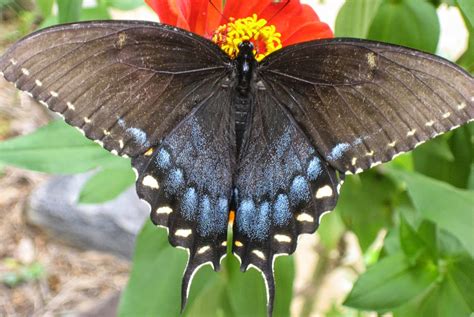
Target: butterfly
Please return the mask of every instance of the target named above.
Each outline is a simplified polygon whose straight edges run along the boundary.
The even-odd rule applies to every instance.
[[[5,78],[47,107],[63,116],[65,121],[114,154],[129,157],[137,176],[136,189],[139,197],[149,204],[153,223],[167,229],[170,244],[188,250],[189,260],[183,276],[182,301],[184,308],[193,277],[199,268],[208,263],[217,271],[228,247],[240,261],[242,270],[254,267],[263,274],[267,290],[268,313],[272,312],[275,288],[273,269],[275,257],[295,252],[298,235],[315,231],[323,214],[335,208],[344,175],[358,173],[391,159],[442,133],[474,120],[474,78],[458,66],[442,58],[403,47],[365,40],[338,38],[305,42],[283,48],[256,62],[251,42],[240,43],[238,56],[233,60],[211,41],[176,27],[155,23],[127,21],[93,21],[52,27],[38,31],[17,42],[0,59],[0,71]],[[235,210],[232,247],[226,244],[230,210]]]

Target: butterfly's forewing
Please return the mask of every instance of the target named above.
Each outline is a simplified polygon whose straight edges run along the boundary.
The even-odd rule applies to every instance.
[[[231,125],[229,88],[223,88],[215,81],[206,84],[213,89],[205,99],[197,104],[195,108],[154,150],[133,159],[132,164],[138,170],[137,189],[139,197],[147,201],[151,206],[151,219],[156,225],[168,228],[169,240],[172,245],[189,250],[189,261],[183,277],[182,302],[184,308],[194,274],[203,264],[211,264],[216,271],[219,267],[221,259],[225,256],[227,247],[227,227],[230,201],[232,190],[232,176],[235,164],[235,139]]]
[[[170,132],[203,97],[210,89],[197,84],[205,80],[220,77],[224,72],[228,58],[217,47],[206,40],[183,30],[155,23],[124,21],[98,21],[56,26],[36,32],[13,45],[0,59],[0,71],[8,81],[14,82],[18,88],[30,94],[50,109],[63,115],[66,121],[82,130],[88,138],[95,140],[107,149],[119,154],[133,156],[144,152]]]
[[[240,260],[243,271],[253,266],[262,272],[267,286],[268,306],[270,314],[272,309],[274,293],[273,264],[276,256],[293,253],[296,247],[299,234],[314,232],[319,224],[319,217],[325,212],[334,209],[337,200],[339,180],[335,170],[324,161],[306,136],[300,129],[279,99],[275,97],[274,92],[265,88],[266,83],[260,83],[260,90],[256,92],[249,132],[242,148],[236,179],[236,199],[237,205],[233,239],[233,252]]]
[[[377,164],[388,161],[396,155],[410,150],[430,138],[472,120],[474,116],[474,78],[459,67],[439,57],[397,46],[355,39],[332,39],[304,43],[282,49],[264,60],[259,71],[274,93],[290,112],[323,157],[339,171],[350,173],[359,172]]]

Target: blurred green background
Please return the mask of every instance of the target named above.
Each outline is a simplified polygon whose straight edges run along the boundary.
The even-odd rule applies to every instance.
[[[394,316],[472,316],[474,306],[474,123],[445,134],[390,162],[356,176],[348,177],[342,189],[340,200],[335,211],[324,217],[318,232],[317,247],[303,249],[316,255],[315,263],[296,266],[300,270],[307,270],[312,287],[301,294],[293,294],[296,269],[293,257],[281,257],[276,262],[277,295],[274,316],[290,316],[290,306],[295,295],[300,298],[299,311],[291,310],[294,316],[312,316],[329,275],[342,268],[352,270],[358,276],[342,304],[334,301],[324,316],[368,316],[390,314]],[[10,139],[0,143],[0,165],[11,165],[42,172],[58,174],[76,173],[100,168],[100,172],[90,179],[83,189],[80,200],[83,204],[99,203],[112,199],[135,183],[129,160],[113,156],[60,121],[55,121],[30,135]],[[440,5],[458,8],[469,35],[468,48],[456,62],[470,72],[474,73],[474,0],[347,0],[338,12],[335,27],[336,36],[366,38],[408,46],[436,54],[440,35],[440,24],[437,9]],[[187,254],[168,245],[165,229],[158,230],[148,221],[138,238],[130,280],[121,300],[119,316],[179,316],[181,278]],[[196,276],[184,316],[265,316],[265,291],[262,278],[254,269],[244,274],[239,271],[237,260],[230,254],[223,262],[223,270],[215,274],[207,265]],[[85,6],[82,0],[0,0],[0,22],[16,20],[19,28],[0,32],[0,42],[11,42],[35,29],[59,23],[95,19],[110,19],[112,9],[131,10],[143,5],[142,0],[97,0],[95,6]],[[362,257],[362,268],[347,265],[353,247],[351,236]]]

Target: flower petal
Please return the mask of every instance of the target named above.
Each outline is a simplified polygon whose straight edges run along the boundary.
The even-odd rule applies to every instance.
[[[260,13],[267,7],[272,4],[272,0],[251,1],[233,0],[227,0],[225,6],[223,15],[226,19],[232,17],[236,19],[248,17],[256,13],[260,18]],[[221,24],[228,23],[224,18],[221,21]]]
[[[185,29],[190,30],[190,28],[187,20],[188,20],[190,13],[190,0],[144,0],[158,15],[161,23],[172,25]]]
[[[318,39],[331,38],[333,37],[333,33],[329,26],[325,23],[318,21],[320,22],[311,22],[306,24],[299,27],[289,36],[283,41],[283,46],[286,46],[302,42],[314,40]]]

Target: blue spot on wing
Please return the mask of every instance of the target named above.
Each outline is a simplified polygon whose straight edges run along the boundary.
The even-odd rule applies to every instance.
[[[307,169],[307,174],[309,179],[313,181],[314,181],[321,175],[322,171],[321,163],[319,159],[315,157],[310,161],[310,162]]]
[[[274,204],[274,208],[273,219],[276,224],[281,226],[282,225],[286,224],[289,220],[291,216],[288,197],[284,194],[279,194]]]
[[[251,231],[253,216],[255,212],[255,206],[252,200],[248,199],[242,201],[237,211],[237,221],[239,222],[243,232],[246,232],[248,235]]]
[[[267,202],[263,202],[260,206],[257,217],[256,218],[254,224],[255,224],[252,230],[256,238],[262,240],[268,235],[270,227],[270,218],[271,208],[269,203]]]
[[[340,158],[350,147],[350,144],[346,143],[341,143],[339,144],[338,144],[333,148],[328,156],[329,159],[332,160],[336,160]]]
[[[167,169],[170,167],[171,163],[171,157],[169,153],[165,149],[161,148],[158,153],[156,160],[157,165],[162,169]]]
[[[308,184],[306,180],[302,175],[295,177],[291,185],[290,192],[290,199],[293,205],[295,205],[303,201],[308,201],[310,197],[310,192]]]
[[[205,236],[209,235],[212,230],[212,210],[211,203],[208,196],[206,195],[200,200],[199,207],[200,216],[199,218],[198,229],[200,233],[204,236]]]
[[[196,213],[198,198],[196,191],[194,188],[188,188],[185,192],[182,198],[181,203],[181,208],[183,215],[185,219],[189,220],[193,219]]]
[[[166,184],[165,190],[170,193],[175,194],[178,190],[184,186],[184,179],[183,172],[179,169],[173,169],[169,174],[167,179]]]

